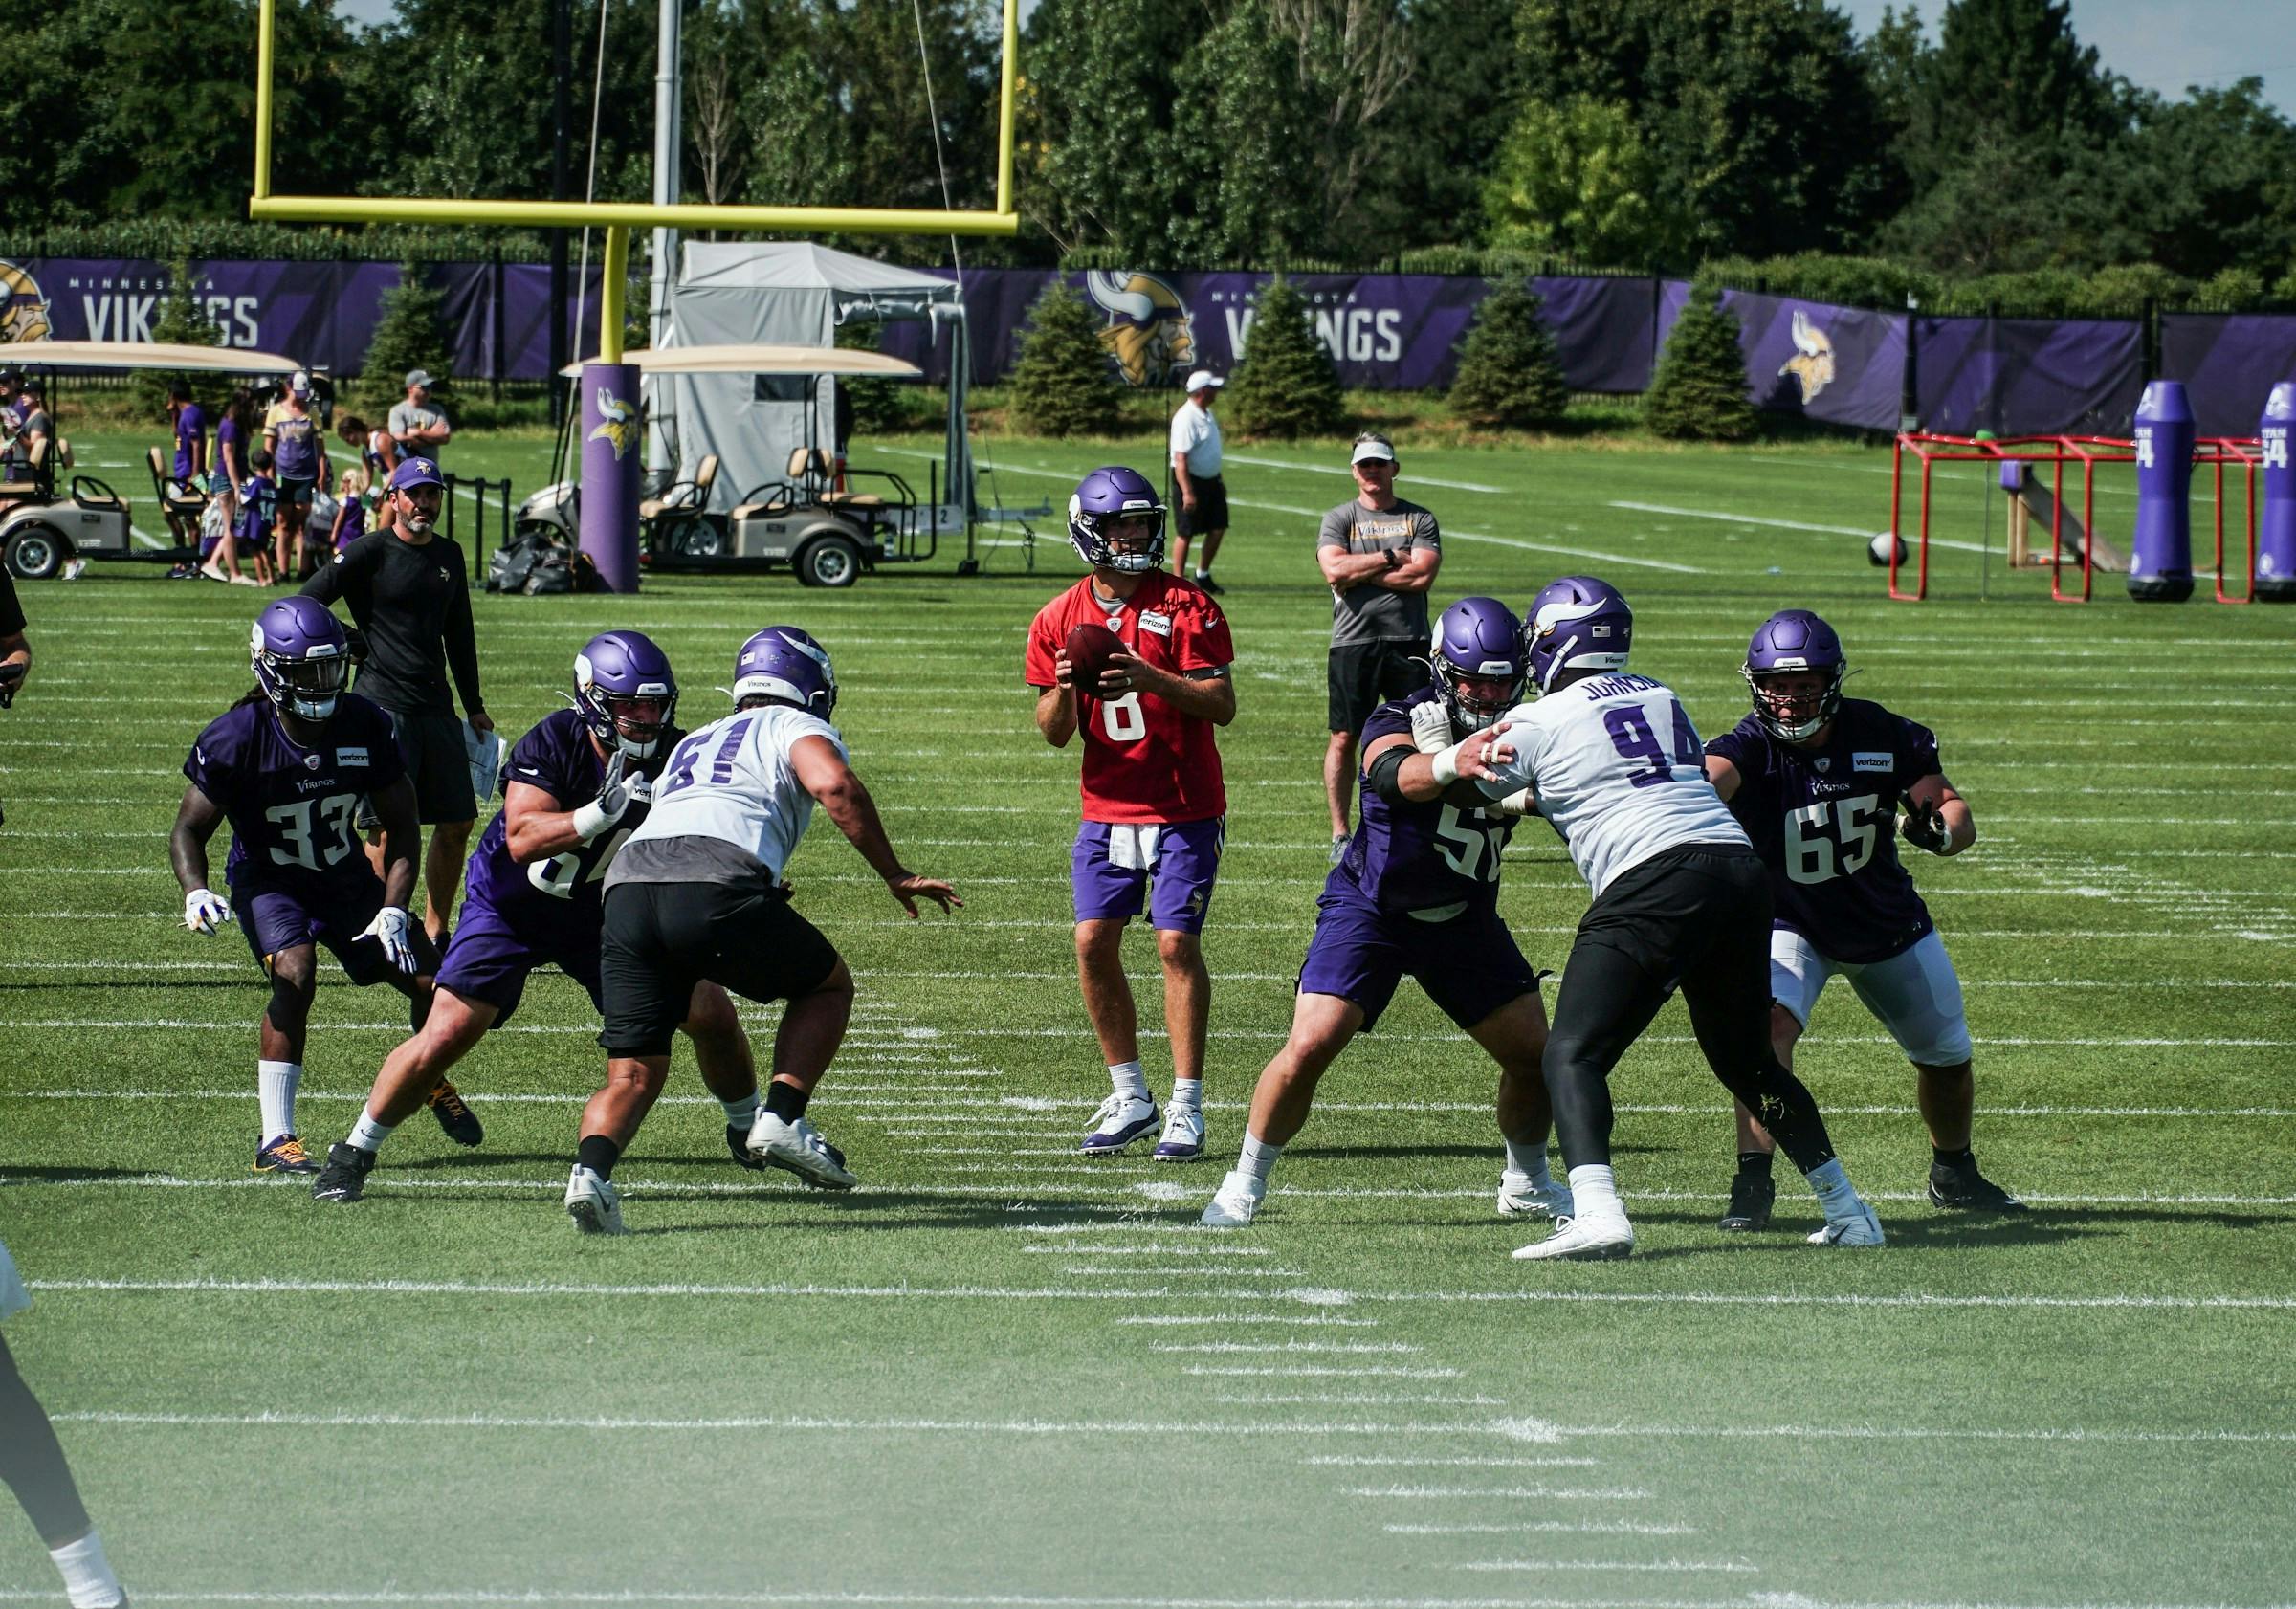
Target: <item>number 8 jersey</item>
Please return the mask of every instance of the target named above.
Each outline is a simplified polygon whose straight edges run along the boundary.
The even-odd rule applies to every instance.
[[[1577,867],[1598,899],[1617,875],[1666,850],[1693,844],[1748,846],[1748,836],[1710,783],[1703,768],[1703,747],[1677,696],[1665,685],[1642,675],[1616,672],[1583,676],[1507,714],[1504,743],[1516,753],[1502,783],[1482,783],[1484,791],[1498,799],[1527,784],[1535,788],[1539,812],[1562,837]]]
[[[311,893],[373,881],[373,873],[354,827],[360,799],[403,778],[406,770],[387,714],[355,694],[342,694],[318,745],[305,749],[290,739],[274,706],[258,695],[234,705],[202,731],[183,767],[184,775],[229,818],[233,830],[224,875],[237,899],[254,892]]]
[[[1932,921],[1894,849],[1899,802],[1914,782],[1942,770],[1932,732],[1868,700],[1844,699],[1822,746],[1795,745],[1772,738],[1753,714],[1706,747],[1736,767],[1742,781],[1729,806],[1743,823],[1771,872],[1776,910],[1774,927],[1799,932],[1828,959],[1862,965],[1899,955],[1932,930]]]

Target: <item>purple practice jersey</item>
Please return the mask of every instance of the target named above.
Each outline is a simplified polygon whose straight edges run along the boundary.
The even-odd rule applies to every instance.
[[[1327,878],[1326,895],[1364,903],[1388,914],[1456,908],[1459,915],[1495,913],[1501,855],[1517,817],[1439,802],[1390,804],[1366,783],[1360,788],[1359,821],[1342,858]],[[1377,708],[1359,735],[1362,752],[1390,733],[1411,737],[1411,711],[1441,696],[1432,684]]]
[[[1915,781],[1942,771],[1933,733],[1868,700],[1844,699],[1822,747],[1799,747],[1770,737],[1754,714],[1706,746],[1707,753],[1731,760],[1742,780],[1729,805],[1770,869],[1776,905],[1775,927],[1799,933],[1828,959],[1858,965],[1900,955],[1933,929],[1930,915],[1897,855],[1895,845],[1899,801]]]
[[[387,716],[378,706],[354,694],[342,694],[318,745],[306,750],[289,738],[277,711],[263,699],[234,705],[202,732],[183,768],[187,778],[229,817],[233,836],[224,874],[237,898],[251,891],[318,893],[374,879],[354,826],[361,799],[403,778],[406,769]]]
[[[507,848],[507,811],[497,813],[471,857],[466,885],[470,899],[484,904],[516,928],[529,928],[562,947],[574,933],[596,936],[602,928],[604,876],[618,850],[648,814],[648,804],[633,802],[613,827],[592,842],[526,865],[516,864]],[[547,791],[562,809],[572,809],[598,797],[606,767],[580,715],[568,708],[551,713],[518,741],[502,770],[504,784],[521,783]],[[653,756],[635,764],[639,773],[655,778],[683,733],[667,727]]]

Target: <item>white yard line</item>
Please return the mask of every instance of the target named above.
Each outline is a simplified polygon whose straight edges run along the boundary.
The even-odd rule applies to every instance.
[[[1300,1462],[1306,1466],[1358,1467],[1384,1466],[1414,1467],[1539,1467],[1594,1466],[1599,1461],[1591,1457],[1543,1456],[1435,1456],[1323,1454],[1305,1457]]]
[[[1448,1367],[1413,1368],[1378,1365],[1359,1365],[1345,1367],[1191,1365],[1181,1371],[1187,1376],[1206,1378],[1378,1378],[1407,1379],[1448,1379],[1461,1378],[1463,1371]]]
[[[2296,1443],[2296,1431],[2212,1430],[2174,1431],[2111,1430],[2078,1427],[2050,1428],[1852,1426],[1769,1425],[1729,1426],[1612,1424],[1554,1427],[1564,1438],[1768,1440],[1945,1441],[1984,1441],[2113,1444],[2277,1444]]]
[[[1535,1533],[1600,1533],[1644,1535],[1697,1535],[1696,1528],[1679,1524],[1603,1520],[1600,1521],[1532,1521],[1430,1524],[1390,1523],[1381,1527],[1386,1533],[1411,1535],[1453,1535]]]
[[[1446,540],[1461,540],[1502,546],[1513,549],[1586,559],[1606,564],[1620,564],[1690,575],[1704,575],[1712,573],[1705,568],[1672,562],[1651,560],[1615,552],[1501,537],[1453,528],[1444,533]]]
[[[1222,1341],[1200,1343],[1153,1343],[1149,1349],[1153,1353],[1218,1355],[1305,1354],[1329,1355],[1417,1355],[1424,1352],[1424,1346],[1403,1342],[1375,1342],[1354,1343],[1313,1341],[1292,1341],[1272,1343],[1255,1343]]]
[[[1854,527],[1817,524],[1710,510],[1702,510],[1614,499],[1606,505],[1614,509],[1803,533],[1852,537],[1868,540],[1882,533],[1885,527]],[[1981,544],[1947,540],[1932,536],[1929,540],[1932,546],[1976,553],[1987,551]]]
[[[1247,466],[1334,475],[1353,480],[1353,469],[1344,466],[1228,453],[1224,453],[1225,460]],[[1398,474],[1396,483],[1428,486],[1490,495],[1510,495],[1506,489],[1490,485],[1440,478],[1413,473],[1407,475]]]
[[[1383,1500],[1434,1500],[1467,1498],[1537,1499],[1601,1501],[1630,1501],[1645,1499],[1651,1494],[1644,1488],[1577,1488],[1541,1486],[1396,1486],[1344,1488],[1344,1495]]]
[[[1758,1566],[1743,1561],[1656,1560],[1652,1561],[1582,1561],[1543,1559],[1467,1561],[1447,1564],[1446,1568],[1467,1572],[1490,1573],[1523,1572],[1543,1574],[1567,1571],[1671,1574],[1698,1574],[1702,1573],[1758,1574]]]

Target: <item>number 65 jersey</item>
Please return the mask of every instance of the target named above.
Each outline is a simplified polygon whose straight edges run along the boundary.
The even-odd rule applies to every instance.
[[[1932,920],[1895,850],[1896,820],[1901,797],[1917,780],[1942,771],[1932,732],[1868,700],[1843,699],[1822,746],[1799,746],[1773,738],[1753,715],[1707,745],[1708,752],[1732,762],[1742,781],[1729,806],[1744,825],[1772,874],[1776,928],[1798,932],[1829,959],[1862,965],[1899,955],[1932,930]]]
[[[1502,716],[1515,760],[1501,769],[1507,781],[1479,784],[1496,799],[1528,784],[1536,789],[1539,812],[1562,837],[1576,865],[1598,899],[1619,874],[1666,850],[1693,844],[1747,847],[1749,838],[1709,782],[1703,767],[1704,748],[1674,692],[1649,677],[1622,672],[1582,677]]]
[[[268,700],[256,698],[234,705],[202,731],[182,769],[188,779],[227,815],[233,832],[224,875],[237,898],[261,890],[304,894],[364,886],[375,878],[354,827],[361,799],[402,779],[406,770],[387,714],[370,701],[348,693],[342,694],[318,744],[306,750],[289,738],[277,712]]]

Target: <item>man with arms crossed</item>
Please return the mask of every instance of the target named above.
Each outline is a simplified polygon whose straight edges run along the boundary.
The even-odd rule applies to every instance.
[[[1197,586],[1215,596],[1223,590],[1212,580],[1211,569],[1230,517],[1223,475],[1224,449],[1221,430],[1212,412],[1218,390],[1226,383],[1201,368],[1191,373],[1185,383],[1186,400],[1175,412],[1169,427],[1169,460],[1181,499],[1172,566],[1174,575],[1185,575],[1190,540],[1201,536],[1203,543],[1193,579]]]
[[[1933,1144],[1928,1196],[1937,1207],[1991,1213],[2021,1213],[2024,1203],[1979,1173],[1971,1147],[1974,1101],[1972,1048],[1957,977],[1927,909],[1894,849],[1892,827],[1903,804],[1902,837],[1941,857],[1964,851],[1977,836],[1970,807],[1943,775],[1934,734],[1873,702],[1842,698],[1846,657],[1834,628],[1808,609],[1774,613],[1755,632],[1741,669],[1753,696],[1754,714],[1706,745],[1705,770],[1769,866],[1777,914],[1769,938],[1772,1039],[1778,1058],[1786,1067],[1830,976],[1842,974],[1915,1066],[1917,1104]],[[1771,1138],[1741,1103],[1737,1109],[1739,1165],[1720,1229],[1752,1232],[1767,1225],[1775,1198]]]
[[[1025,669],[1040,735],[1055,748],[1083,736],[1082,825],[1071,855],[1080,987],[1114,1086],[1079,1148],[1087,1156],[1115,1155],[1162,1123],[1154,1159],[1189,1162],[1203,1156],[1202,1080],[1210,987],[1200,942],[1224,841],[1225,793],[1213,729],[1235,718],[1229,628],[1217,604],[1197,587],[1160,569],[1165,509],[1146,479],[1131,469],[1108,466],[1086,476],[1069,502],[1070,540],[1092,572],[1043,608],[1030,626]],[[1138,1059],[1137,1008],[1121,962],[1122,930],[1146,905],[1157,937],[1175,1076],[1169,1113],[1160,1116]],[[1107,627],[1124,645],[1095,687],[1077,686],[1065,646],[1071,631],[1080,626]]]

